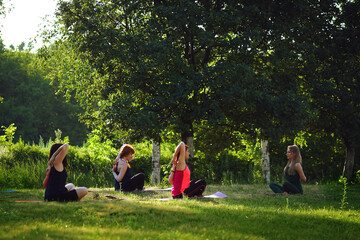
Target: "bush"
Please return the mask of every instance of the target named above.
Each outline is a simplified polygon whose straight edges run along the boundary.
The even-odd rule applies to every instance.
[[[21,141],[10,146],[1,146],[0,163],[0,185],[4,188],[37,188],[42,187],[42,182],[45,176],[45,169],[47,168],[48,156],[50,147],[41,147],[37,145],[28,145]],[[113,185],[113,177],[111,173],[112,161],[104,159],[103,154],[98,157],[94,156],[88,148],[82,147],[75,147],[71,146],[67,156],[67,160],[69,164],[68,173],[68,182],[72,182],[77,186],[85,186],[90,187],[95,186],[108,187]]]
[[[199,150],[195,153],[197,157],[187,162],[192,174],[192,179],[199,178],[204,179],[211,184],[262,183],[261,152],[258,144],[244,143],[238,150],[224,149],[220,152],[209,156]],[[26,144],[20,139],[17,143],[7,142],[0,144],[0,188],[40,188],[45,175],[45,170],[47,166],[49,151],[52,141],[35,145]],[[67,155],[69,165],[68,174],[68,182],[73,182],[76,186],[97,187],[113,187],[112,166],[119,150],[112,147],[111,141],[103,141],[93,132],[83,147],[71,146]],[[329,182],[336,180],[341,174],[342,164],[341,160],[345,154],[343,145],[335,138],[316,135],[310,135],[305,138],[307,144],[301,145],[301,151],[304,171],[310,182],[320,181]],[[287,145],[293,144],[291,140],[285,139],[281,141],[270,141],[271,180],[275,182],[283,182],[283,169],[287,161],[285,154]],[[147,182],[150,182],[152,167],[152,144],[147,141],[133,144],[136,152],[135,158],[131,163],[133,174],[143,172]],[[161,177],[163,185],[167,184],[167,178],[171,167],[170,162],[177,143],[161,143]],[[353,169],[357,171],[356,182],[360,182],[360,171]],[[331,142],[331,148],[327,147]]]

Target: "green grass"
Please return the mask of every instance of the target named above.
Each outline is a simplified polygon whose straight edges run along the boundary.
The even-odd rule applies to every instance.
[[[359,239],[360,233],[360,185],[348,185],[345,208],[340,209],[343,192],[342,185],[304,185],[304,195],[273,195],[266,185],[233,185],[229,186],[208,186],[206,191],[206,195],[219,191],[228,195],[227,199],[189,199],[165,201],[155,201],[150,199],[170,197],[171,192],[141,193],[130,193],[126,194],[115,192],[110,189],[94,189],[84,198],[84,202],[61,203],[55,202],[31,202],[27,203],[15,202],[17,200],[41,200],[44,190],[17,190],[12,193],[0,193],[0,239],[303,239]],[[105,194],[110,194],[128,200],[112,201],[106,200]]]

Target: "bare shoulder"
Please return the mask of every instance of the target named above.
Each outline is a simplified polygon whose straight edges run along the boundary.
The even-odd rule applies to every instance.
[[[125,165],[127,168],[127,163],[124,159],[120,159],[118,162],[118,166],[124,167]]]
[[[299,170],[303,168],[302,167],[301,163],[296,163],[295,165],[295,169]]]

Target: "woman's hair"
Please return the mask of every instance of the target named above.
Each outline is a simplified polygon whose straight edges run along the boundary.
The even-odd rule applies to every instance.
[[[289,159],[289,160],[286,166],[289,166],[289,173],[290,175],[294,175],[295,173],[295,164],[297,163],[301,163],[302,165],[302,159],[300,151],[297,145],[289,145],[288,148],[288,150],[295,154],[295,157],[293,159]]]
[[[129,154],[135,154],[135,150],[134,149],[131,145],[127,144],[124,144],[120,149],[120,158],[124,158],[123,157],[128,155]]]
[[[51,146],[49,158],[50,159],[52,155],[56,152],[58,148],[59,148],[64,144],[59,143],[55,143]],[[68,163],[66,157],[66,155],[62,162],[63,163],[63,167],[66,168],[68,167]]]

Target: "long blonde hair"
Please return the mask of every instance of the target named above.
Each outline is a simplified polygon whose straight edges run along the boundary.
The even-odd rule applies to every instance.
[[[284,170],[284,174],[285,172],[287,167],[289,166],[289,174],[291,175],[295,175],[295,164],[298,163],[302,164],[302,159],[300,151],[297,145],[289,145],[287,149],[296,155],[295,156],[293,159],[289,159]]]

